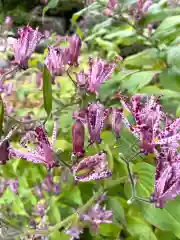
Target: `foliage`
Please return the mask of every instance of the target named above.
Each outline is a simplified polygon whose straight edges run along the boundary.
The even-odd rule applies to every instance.
[[[3,143],[10,139],[11,147],[27,152],[19,144],[19,140],[30,130],[34,130],[39,124],[45,127],[49,139],[53,140],[52,132],[55,124],[57,132],[56,140],[53,146],[53,158],[58,164],[49,169],[43,164],[39,164],[13,157],[0,166],[1,196],[0,200],[3,230],[1,234],[5,240],[9,237],[19,239],[28,235],[32,236],[42,234],[53,240],[58,239],[72,239],[67,233],[67,229],[74,225],[77,229],[84,229],[79,239],[119,239],[136,240],[180,239],[180,225],[179,196],[174,200],[168,201],[163,209],[156,208],[149,200],[154,187],[154,176],[156,169],[155,154],[139,154],[139,142],[124,124],[121,128],[120,139],[115,139],[115,134],[112,130],[112,122],[107,122],[101,134],[102,142],[89,145],[88,141],[91,136],[86,126],[84,143],[85,157],[89,162],[94,154],[103,151],[107,154],[108,164],[108,170],[112,172],[113,176],[95,181],[82,182],[77,180],[93,168],[80,169],[74,176],[74,168],[82,161],[82,157],[72,155],[73,145],[77,141],[73,137],[72,126],[77,121],[72,117],[76,110],[88,107],[88,103],[98,101],[108,108],[122,107],[118,98],[115,94],[120,92],[120,96],[124,95],[128,98],[138,93],[142,93],[148,96],[163,94],[161,101],[164,110],[174,118],[180,117],[180,79],[179,61],[180,51],[179,42],[180,8],[173,9],[169,8],[166,1],[154,1],[144,16],[137,22],[129,9],[135,1],[119,1],[118,7],[112,10],[112,15],[106,16],[104,20],[85,32],[78,23],[80,16],[85,18],[89,16],[103,15],[103,11],[107,7],[105,2],[99,0],[73,15],[72,24],[79,36],[83,38],[79,66],[67,66],[62,74],[55,72],[53,76],[48,64],[44,64],[44,58],[48,49],[42,54],[34,53],[28,63],[29,68],[17,72],[11,80],[15,84],[10,95],[3,89],[0,101],[0,129],[1,135],[0,150]],[[114,71],[110,78],[99,85],[96,92],[90,91],[90,86],[79,86],[74,72],[78,73],[89,66],[88,59],[91,54],[93,59],[97,56],[109,60],[109,65]],[[97,203],[99,196],[103,198],[107,211],[113,211],[112,222],[99,224],[97,229],[93,232],[93,227],[79,217],[88,214],[89,209]],[[124,108],[123,114],[130,124],[134,127],[135,117]],[[55,1],[51,0],[44,10],[44,15],[48,8],[56,8]],[[18,180],[18,192],[13,188],[10,180]],[[48,182],[42,184],[51,175],[53,183],[48,189]],[[6,74],[0,81],[7,85]],[[64,50],[64,41],[58,44]],[[77,45],[73,45],[73,52],[75,55]],[[42,185],[42,192],[36,190]],[[55,85],[50,81],[55,77]],[[39,206],[43,206],[43,215]],[[138,43],[140,47],[134,51]],[[97,174],[101,173],[97,166]],[[122,54],[122,59],[117,57]]]

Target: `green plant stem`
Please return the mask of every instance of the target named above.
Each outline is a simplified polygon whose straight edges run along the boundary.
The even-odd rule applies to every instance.
[[[116,20],[120,20],[126,23],[134,29],[138,35],[142,37],[148,41],[149,41],[149,43],[159,51],[160,51],[158,44],[152,41],[148,36],[144,35],[140,29],[139,29],[132,23],[126,18],[123,16],[123,13],[119,13],[121,14],[117,17],[115,16],[111,16]]]
[[[61,228],[66,226],[83,213],[87,211],[90,206],[96,201],[96,199],[102,195],[104,191],[103,187],[101,187],[98,192],[93,195],[82,207],[73,214],[62,221],[56,224],[55,226],[51,227],[47,230],[25,230],[20,236],[30,235],[34,235],[38,234],[43,235],[48,235],[57,230],[61,229]]]
[[[107,186],[104,188],[101,186],[97,193],[96,193],[80,208],[73,214],[68,217],[62,221],[58,223],[54,226],[49,228],[50,229],[44,230],[34,230],[24,229],[24,232],[19,235],[19,237],[25,236],[28,235],[37,235],[35,234],[44,235],[48,235],[55,231],[60,229],[68,225],[76,219],[82,214],[87,211],[90,206],[92,206],[93,203],[102,195],[104,191],[108,190],[108,189],[120,184],[120,183],[124,182],[127,178],[128,177],[123,177],[116,180],[111,184]]]
[[[134,178],[133,178],[130,167],[130,161],[125,159],[122,160],[126,163],[124,164],[126,164],[129,178],[130,181],[132,194],[130,199],[129,200],[130,202],[134,202],[132,201],[137,200],[148,203],[151,203],[149,199],[147,199],[137,196],[136,193]],[[135,156],[134,155],[132,159],[131,157],[131,161],[136,155],[137,157],[137,153]]]
[[[5,77],[9,74],[10,74],[19,70],[20,68],[21,67],[17,66],[16,67],[6,72],[1,76],[0,81],[0,88],[2,86],[5,80]]]

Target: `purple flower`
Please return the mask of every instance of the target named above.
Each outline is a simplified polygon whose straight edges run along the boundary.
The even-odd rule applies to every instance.
[[[40,41],[43,36],[38,30],[38,28],[35,29],[37,30],[33,30],[30,26],[25,26],[25,27],[18,29],[18,38],[14,45],[14,51],[15,61],[18,65],[24,69],[26,69],[28,64],[28,60],[29,60],[33,52],[36,48],[37,45]]]
[[[118,138],[120,137],[120,131],[122,120],[122,114],[123,110],[120,108],[112,108],[112,129],[117,139]]]
[[[40,198],[44,197],[43,196],[42,189],[40,185],[38,185],[34,187],[33,190],[32,190],[35,195],[36,196]]]
[[[100,224],[107,224],[112,223],[112,215],[113,215],[112,211],[106,210],[104,206],[104,208],[101,207],[100,203],[97,203],[89,209],[87,213],[82,215],[81,218],[84,222],[85,221],[90,224],[91,228],[91,229],[93,232],[97,232],[99,223]]]
[[[48,176],[50,175],[46,176],[44,180],[42,181],[41,185],[43,190],[45,190],[47,192],[51,192],[53,187],[53,181],[52,176]]]
[[[102,83],[110,78],[115,68],[115,64],[113,63],[106,63],[102,60],[98,58],[95,58],[94,60],[91,58],[89,58],[89,69],[88,73],[86,73],[83,71],[82,71],[78,74],[76,74],[77,85],[82,88],[82,87],[86,89],[88,91],[92,93],[97,93],[100,85]]]
[[[143,5],[142,8],[143,15],[144,14],[146,14],[149,8],[152,4],[152,0],[146,0]]]
[[[100,152],[92,156],[87,157],[82,160],[74,165],[72,168],[73,175],[75,180],[83,182],[86,182],[92,180],[98,180],[102,178],[107,178],[111,176],[112,174],[112,173],[108,168],[108,162],[106,156],[106,154],[102,152]]]
[[[84,155],[84,140],[85,134],[84,125],[80,120],[76,120],[74,124],[72,126],[72,146],[73,154],[78,157],[83,157]]]
[[[152,0],[137,0],[137,6],[133,9],[133,13],[135,20],[139,20],[143,18],[148,11],[149,8],[152,4]]]
[[[0,145],[0,165],[2,165],[6,164],[6,163],[9,159],[9,142],[7,141],[3,141]]]
[[[18,180],[9,180],[7,183],[9,186],[11,192],[17,194],[18,190]]]
[[[160,96],[157,99],[153,96],[152,95],[149,101],[142,102],[145,100],[141,94],[137,94],[132,97],[131,102],[130,104],[121,99],[121,102],[124,107],[133,115],[135,121],[135,125],[134,126],[130,125],[127,121],[126,122],[124,117],[123,116],[123,120],[125,124],[131,131],[140,141],[140,146],[141,152],[145,153],[152,153],[154,150],[155,145],[157,145],[157,141],[160,130],[161,131],[160,127],[160,123],[163,122],[164,117],[164,113],[162,112],[161,107],[159,104]]]
[[[34,210],[34,215],[38,216],[43,217],[45,213],[45,204],[41,199],[40,202],[38,202]]]
[[[53,185],[53,193],[57,195],[60,193],[60,187],[59,183],[57,183]]]
[[[48,52],[45,58],[44,63],[47,67],[51,75],[52,79],[52,83],[54,83],[54,80],[55,76],[60,76],[64,73],[65,69],[66,59],[67,55],[67,51],[66,49],[62,49],[58,47],[49,46],[48,48]]]
[[[73,65],[78,66],[78,58],[80,54],[81,44],[81,40],[75,33],[72,37],[68,38],[69,46],[67,49],[67,58],[68,62],[66,62],[70,65]]]
[[[81,71],[81,72],[77,74],[78,73],[75,73],[76,77],[77,86],[80,88],[83,88],[87,89],[88,85],[88,74],[87,74],[83,71]]]
[[[177,151],[171,150],[166,146],[166,147],[162,147],[160,153],[156,153],[156,167],[155,180],[154,191],[150,198],[151,201],[155,203],[155,207],[159,208],[163,208],[164,207],[164,203],[168,200],[172,200],[176,198],[176,196],[180,194],[180,155]]]
[[[118,3],[117,0],[108,0],[107,6],[104,11],[104,14],[107,16],[112,16],[113,15],[113,11],[117,6]]]
[[[111,64],[109,63],[107,64],[102,60],[98,58],[96,58],[95,57],[94,62],[91,57],[89,60],[89,66],[88,83],[88,91],[93,93],[97,92],[98,89],[100,84],[109,79],[113,72],[115,67],[115,64]]]
[[[11,29],[12,27],[13,21],[11,17],[10,16],[6,16],[4,23],[7,28],[7,29]]]
[[[65,233],[71,236],[70,240],[80,239],[80,234],[83,233],[83,229],[79,228],[81,227],[76,226],[72,226],[69,228],[65,229]]]
[[[53,152],[51,146],[47,137],[42,127],[37,127],[36,126],[35,131],[29,131],[22,140],[21,143],[27,150],[28,148],[28,152],[24,152],[20,150],[12,148],[12,147],[9,148],[10,156],[15,158],[19,158],[35,163],[39,163],[45,165],[46,168],[49,169],[53,168],[56,165]],[[27,141],[31,143],[35,143],[35,147],[36,147],[35,151],[31,149],[30,150],[26,144]]]
[[[87,122],[88,130],[90,138],[89,141],[90,145],[96,142],[97,143],[101,143],[101,139],[100,136],[101,132],[103,129],[105,120],[106,120],[109,114],[111,109],[105,109],[103,105],[99,103],[91,103],[88,105],[87,114]]]

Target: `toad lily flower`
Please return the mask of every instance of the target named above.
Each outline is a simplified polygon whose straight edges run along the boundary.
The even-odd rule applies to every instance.
[[[9,149],[10,156],[16,158],[20,158],[29,161],[33,163],[38,163],[42,164],[48,169],[50,169],[56,166],[55,159],[55,157],[50,143],[42,127],[36,127],[34,131],[30,131],[25,135],[21,141],[21,143],[27,150],[28,148],[28,152],[24,152],[13,148],[11,146]],[[26,142],[34,143],[35,145],[35,151],[27,147]]]
[[[86,88],[87,91],[93,93],[98,93],[98,89],[101,83],[102,83],[110,78],[115,68],[115,64],[113,63],[106,63],[102,60],[98,58],[95,58],[94,60],[91,58],[89,58],[89,69],[88,73],[86,73],[83,71],[76,75],[77,84],[78,86]]]
[[[112,129],[116,137],[116,138],[120,138],[120,131],[122,120],[122,115],[123,109],[117,108],[112,108]]]
[[[93,180],[98,180],[102,178],[107,178],[111,176],[112,174],[112,173],[108,168],[108,163],[106,158],[106,154],[102,152],[101,152],[91,156],[87,157],[82,160],[74,165],[72,168],[73,175],[75,180],[83,182],[85,182]]]
[[[71,65],[77,66],[79,65],[78,62],[78,58],[80,54],[81,44],[81,40],[75,33],[72,37],[68,38],[69,46],[67,49],[67,54],[68,64]]]
[[[66,49],[62,49],[58,47],[54,47],[50,46],[48,48],[48,52],[45,58],[44,64],[46,65],[51,75],[52,79],[52,83],[54,83],[55,76],[60,76],[64,73],[65,69],[66,59],[67,50]]]
[[[159,208],[163,208],[164,207],[164,203],[168,200],[172,200],[176,198],[176,196],[180,194],[180,154],[176,151],[170,150],[166,148],[163,147],[160,153],[156,154],[156,169],[155,180],[154,193],[151,195],[150,200],[155,203],[155,207]]]
[[[14,45],[14,51],[15,61],[21,68],[26,69],[27,67],[28,61],[30,58],[37,45],[40,41],[43,36],[38,30],[38,28],[35,29],[37,30],[33,30],[30,26],[25,26],[25,27],[18,29],[18,38]]]
[[[89,141],[90,145],[96,142],[99,143],[101,143],[101,139],[100,136],[101,132],[103,129],[105,121],[108,117],[109,113],[110,113],[111,109],[105,109],[105,108],[102,104],[98,103],[91,103],[88,105],[87,114],[87,122],[88,130],[90,138]]]
[[[154,149],[154,141],[159,133],[159,125],[164,116],[163,112],[161,111],[161,107],[158,103],[160,98],[159,96],[156,100],[154,96],[151,96],[150,100],[148,101],[144,104],[142,100],[143,100],[143,95],[139,94],[133,96],[131,100],[131,104],[126,103],[122,98],[121,102],[124,107],[133,115],[135,122],[135,126],[133,126],[126,124],[126,125],[130,130],[133,134],[136,137],[140,140],[140,144],[141,152],[148,153],[152,153]]]

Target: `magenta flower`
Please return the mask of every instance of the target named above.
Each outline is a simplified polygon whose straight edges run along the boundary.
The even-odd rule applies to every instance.
[[[90,145],[96,142],[99,143],[101,143],[101,139],[100,135],[103,129],[104,125],[105,122],[108,117],[109,113],[110,113],[111,109],[109,109],[105,108],[102,104],[98,103],[91,103],[88,105],[87,114],[87,122],[88,130],[90,138],[89,141]]]
[[[33,52],[36,48],[37,45],[40,41],[43,36],[38,30],[38,28],[35,29],[37,30],[33,30],[30,26],[25,26],[25,27],[18,29],[18,38],[14,45],[14,51],[15,61],[18,65],[24,69],[26,69],[28,64],[28,60],[29,60]]]
[[[74,124],[72,126],[72,146],[73,154],[78,157],[83,157],[84,155],[84,142],[85,132],[84,125],[80,120],[76,120]]]
[[[123,118],[124,124],[125,122],[126,127],[128,127],[135,137],[137,137],[140,141],[140,146],[141,152],[145,153],[152,153],[154,149],[154,140],[156,139],[158,132],[159,124],[163,118],[164,114],[161,110],[161,106],[158,103],[160,98],[159,96],[156,100],[154,96],[152,96],[144,105],[143,100],[143,95],[139,94],[132,96],[131,103],[129,104],[122,99],[121,100],[122,105],[133,115],[135,121],[135,125],[133,126],[124,121],[125,118]]]
[[[13,193],[17,194],[18,192],[18,180],[9,180],[7,183],[9,186],[10,191]]]
[[[168,200],[172,200],[176,198],[176,196],[180,194],[180,155],[177,151],[169,150],[166,145],[166,147],[162,147],[160,153],[156,153],[156,171],[155,178],[154,193],[151,195],[150,200],[155,203],[155,207],[159,208],[163,208],[164,207],[164,203]]]
[[[80,234],[83,233],[83,229],[82,229],[79,227],[74,225],[74,226],[69,227],[71,228],[66,228],[65,231],[66,234],[71,236],[70,240],[80,239]]]
[[[75,73],[76,77],[77,86],[80,88],[83,88],[87,89],[88,85],[88,74],[87,74],[83,71],[81,71],[81,72],[77,74],[78,73]]]
[[[100,84],[109,79],[111,76],[115,68],[115,64],[113,63],[106,63],[102,60],[98,58],[95,58],[94,61],[91,57],[89,60],[89,69],[88,73],[86,73],[83,71],[82,71],[78,74],[76,74],[77,85],[80,87],[84,87],[88,92],[95,93],[97,94]]]
[[[11,17],[10,16],[6,16],[5,21],[4,19],[4,23],[7,29],[11,29],[13,24],[13,21]]]
[[[112,16],[113,14],[113,10],[117,7],[118,1],[116,0],[108,0],[107,5],[107,6],[104,11],[104,14],[107,16]]]
[[[9,148],[10,156],[16,158],[20,158],[34,163],[38,163],[42,164],[48,169],[50,169],[56,166],[54,155],[52,148],[46,135],[44,131],[41,127],[35,127],[37,128],[33,131],[31,131],[27,132],[27,133],[22,140],[21,143],[27,150],[28,148],[28,152],[24,152],[20,150],[12,148],[12,147]],[[30,149],[26,144],[26,142],[34,143],[35,145],[35,150]]]
[[[88,212],[82,215],[81,214],[81,219],[89,224],[90,224],[91,229],[93,232],[97,232],[99,224],[108,224],[112,223],[112,215],[113,215],[112,211],[106,210],[104,206],[104,208],[101,207],[100,203],[97,203],[89,209]]]
[[[149,8],[152,4],[152,0],[137,0],[137,6],[133,11],[133,13],[135,20],[139,20],[143,18],[146,14],[147,13]]]
[[[54,47],[50,46],[48,48],[48,52],[45,58],[44,63],[47,67],[51,75],[52,79],[52,83],[54,83],[54,80],[55,76],[60,76],[64,73],[65,69],[67,51],[66,49],[62,49],[58,47]]]
[[[66,62],[70,65],[78,66],[78,58],[80,54],[81,44],[81,40],[75,33],[72,37],[68,38],[69,45],[67,49],[67,58],[68,62]]]
[[[108,162],[106,156],[106,154],[102,152],[100,152],[92,156],[87,157],[82,160],[74,165],[72,168],[73,175],[75,180],[83,182],[85,182],[93,180],[98,180],[102,178],[107,178],[111,176],[112,174],[111,170],[108,169]]]
[[[109,79],[113,72],[115,68],[115,64],[111,64],[109,63],[107,64],[102,60],[98,58],[96,58],[95,57],[94,62],[91,57],[89,60],[89,67],[88,84],[88,91],[94,93],[98,91],[98,88],[100,84]]]
[[[120,137],[120,131],[122,120],[122,115],[123,109],[119,108],[112,108],[112,129],[117,139],[118,138]]]

